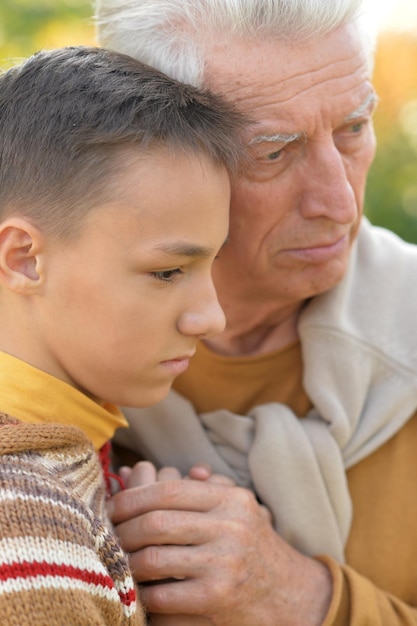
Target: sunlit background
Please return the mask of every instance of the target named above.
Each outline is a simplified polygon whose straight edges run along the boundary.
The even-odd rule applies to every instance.
[[[407,240],[417,242],[417,0],[366,0],[367,19],[379,32],[375,69],[374,82],[380,97],[380,104],[375,117],[375,125],[378,141],[377,155],[369,176],[366,199],[366,212],[371,221],[391,229]],[[42,48],[50,48],[74,44],[95,44],[95,36],[91,16],[91,0],[0,0],[0,67],[4,68]]]
[[[400,31],[404,30],[417,29],[417,4],[416,0],[365,0],[366,8],[370,20],[375,23],[379,30],[385,30],[387,29]]]

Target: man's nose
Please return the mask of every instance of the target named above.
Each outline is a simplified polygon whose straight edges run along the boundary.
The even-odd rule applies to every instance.
[[[301,210],[304,218],[325,217],[340,224],[350,224],[356,220],[359,210],[353,187],[349,178],[346,164],[343,157],[333,143],[329,141],[326,145],[317,146],[312,149],[305,162],[305,174],[303,178],[303,195],[301,203]]]

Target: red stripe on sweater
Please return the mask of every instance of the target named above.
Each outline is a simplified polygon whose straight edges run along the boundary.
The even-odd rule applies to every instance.
[[[118,591],[121,602],[125,605],[128,606],[136,602],[136,594],[134,589],[132,589],[125,593]]]
[[[110,576],[96,573],[68,565],[35,561],[33,562],[17,562],[10,564],[2,564],[0,567],[0,581],[11,579],[47,576],[66,577],[79,580],[99,586],[110,588],[114,588],[114,583]]]
[[[86,570],[68,565],[34,561],[36,562],[16,562],[12,564],[4,564],[0,565],[0,581],[4,581],[12,579],[48,576],[61,577],[65,577],[82,581],[87,583],[106,588],[111,589],[115,587],[114,582],[110,576],[96,573]],[[136,602],[136,594],[133,588],[126,593],[119,591],[118,593],[121,603],[128,606]]]

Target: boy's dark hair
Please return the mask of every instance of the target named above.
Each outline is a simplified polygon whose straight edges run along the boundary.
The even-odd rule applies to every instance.
[[[123,159],[116,159],[122,148],[138,154],[159,145],[187,152],[208,155],[212,160],[233,170],[242,154],[240,137],[244,124],[242,116],[221,98],[180,83],[129,57],[106,49],[90,47],[69,47],[56,50],[39,52],[20,65],[0,74],[0,219],[12,212],[26,216],[47,232],[67,236],[71,235],[85,213],[103,199],[115,173],[123,171]]]

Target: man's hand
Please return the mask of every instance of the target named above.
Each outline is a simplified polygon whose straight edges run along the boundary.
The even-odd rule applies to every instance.
[[[131,566],[138,582],[143,584],[141,591],[142,602],[150,613],[156,614],[153,623],[159,626],[196,626],[207,624],[218,626],[270,626],[275,623],[284,626],[317,626],[323,623],[331,597],[331,581],[329,572],[323,564],[298,553],[282,540],[272,527],[268,511],[258,503],[252,493],[245,489],[205,481],[168,479],[141,485],[118,494],[111,500],[112,518],[124,549],[130,553]],[[172,620],[176,616],[189,615],[191,622],[182,617],[177,621],[164,621],[164,614]]]
[[[202,464],[191,467],[187,476],[182,477],[177,468],[167,466],[157,470],[151,462],[145,461],[140,461],[132,468],[124,466],[119,469],[119,473],[127,489],[138,487],[156,482],[182,479],[187,480],[191,479],[195,480],[206,481],[216,484],[235,486],[234,481],[228,477],[217,474],[213,474],[211,468],[206,464]],[[209,626],[213,624],[212,621],[207,618],[196,615],[188,615],[148,614],[151,626]]]

